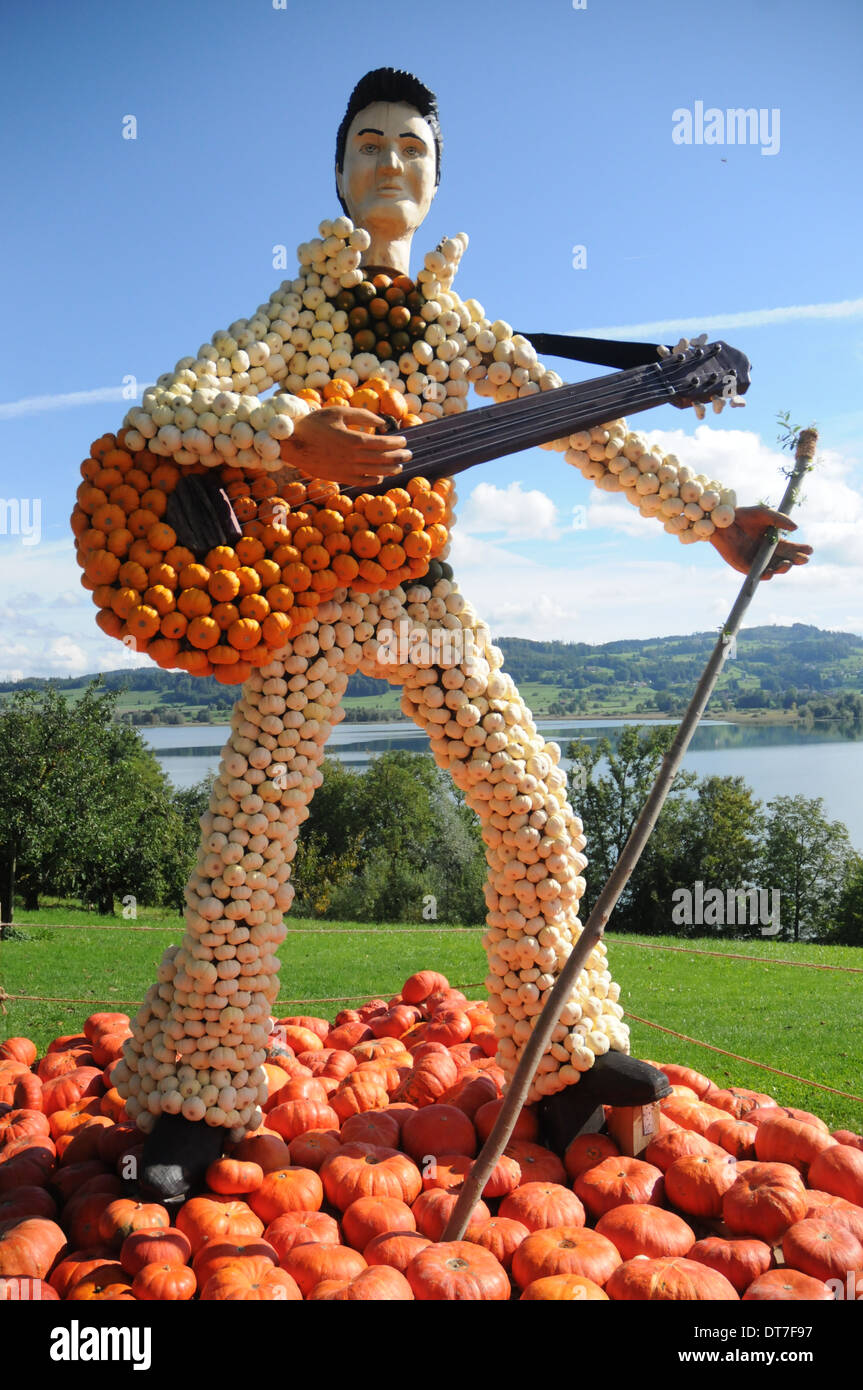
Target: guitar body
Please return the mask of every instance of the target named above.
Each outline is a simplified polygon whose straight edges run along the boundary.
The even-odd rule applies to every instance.
[[[333,484],[301,479],[293,470],[253,471],[224,465],[179,467],[146,450],[130,453],[121,436],[97,439],[82,467],[83,480],[72,520],[82,578],[98,606],[97,625],[136,652],[146,652],[159,666],[215,678],[225,684],[239,684],[314,620],[318,604],[340,586],[367,593],[425,577],[449,540],[451,481],[415,478],[378,496],[347,497]]]

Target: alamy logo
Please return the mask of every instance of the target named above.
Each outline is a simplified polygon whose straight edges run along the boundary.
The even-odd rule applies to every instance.
[[[151,1352],[152,1333],[150,1328],[142,1327],[81,1326],[74,1318],[68,1327],[55,1327],[51,1333],[50,1358],[55,1361],[132,1361],[134,1370],[149,1370],[152,1361]]]
[[[37,545],[41,538],[41,499],[14,498],[8,499],[0,498],[0,535],[19,535],[24,545]]]
[[[761,145],[761,155],[774,155],[780,152],[780,108],[734,108],[725,110],[709,107],[705,110],[703,101],[697,100],[692,111],[687,108],[676,108],[672,114],[672,139],[676,144],[739,145]]]
[[[768,903],[768,891],[751,887],[747,889],[733,888],[726,889],[710,888],[705,892],[703,882],[696,881],[692,890],[683,886],[672,893],[673,908],[671,918],[674,925],[720,926],[729,925],[759,925],[763,936],[777,935],[780,930],[780,893],[778,889],[770,890]]]

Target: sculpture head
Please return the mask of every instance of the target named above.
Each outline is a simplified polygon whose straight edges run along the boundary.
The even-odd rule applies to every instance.
[[[342,208],[357,225],[391,240],[409,238],[426,217],[440,179],[441,136],[435,95],[410,73],[383,67],[366,74],[354,88],[337,134],[335,163],[337,191]]]

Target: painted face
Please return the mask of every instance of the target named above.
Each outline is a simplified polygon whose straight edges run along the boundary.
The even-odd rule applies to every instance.
[[[418,229],[429,209],[435,192],[436,159],[433,131],[414,107],[404,103],[375,102],[356,115],[348,131],[342,171],[337,174],[337,185],[355,225],[393,237],[402,237]]]

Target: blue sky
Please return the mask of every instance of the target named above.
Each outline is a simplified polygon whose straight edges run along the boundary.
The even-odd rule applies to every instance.
[[[338,210],[332,179],[333,139],[351,87],[367,69],[383,64],[410,68],[438,93],[444,137],[442,184],[426,223],[416,236],[412,269],[443,234],[470,233],[456,287],[519,328],[674,341],[704,328],[745,350],[755,366],[746,410],[696,418],[664,406],[637,420],[687,462],[737,488],[741,503],[782,495],[776,412],[821,430],[820,463],[800,511],[800,535],[817,546],[811,565],[768,584],[750,611],[749,623],[803,621],[863,633],[863,392],[860,139],[863,18],[856,0],[734,0],[681,12],[674,0],[588,0],[583,10],[566,0],[476,0],[404,8],[390,27],[341,0],[322,7],[267,0],[55,4],[42,2],[7,11],[0,136],[8,204],[1,231],[5,331],[0,356],[0,497],[40,503],[39,537],[0,533],[1,674],[73,674],[121,666],[124,651],[95,628],[93,604],[79,585],[67,521],[89,440],[122,423],[124,378],[143,387],[238,316],[247,316],[289,272],[273,269],[273,248],[284,244],[292,268],[295,246]],[[463,475],[453,555],[462,587],[499,634],[595,641],[706,629],[722,621],[739,583],[709,545],[685,547],[623,503],[593,489],[556,454],[534,450]],[[776,153],[751,145],[675,144],[672,113],[697,104],[764,111]],[[596,371],[550,361],[570,381]],[[573,269],[573,246],[586,247],[586,269]],[[572,529],[573,507],[586,508],[586,527]],[[121,135],[128,115],[138,121],[135,141]]]

